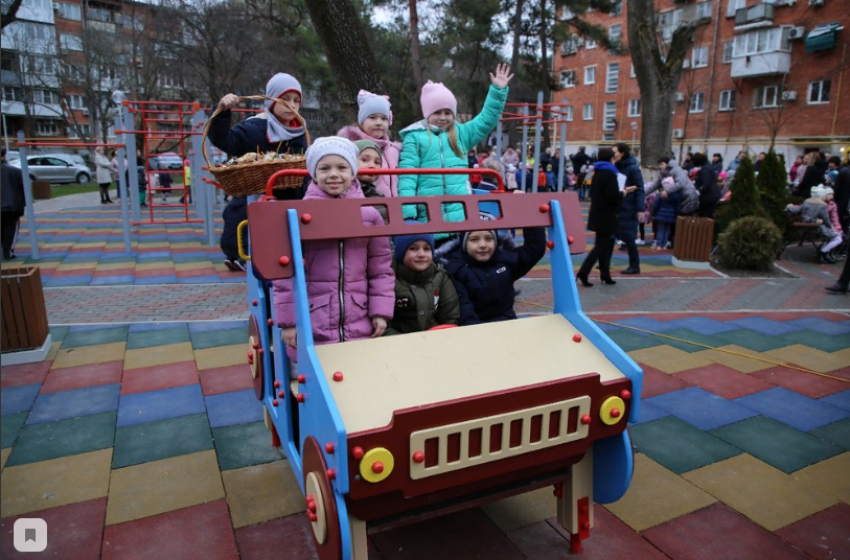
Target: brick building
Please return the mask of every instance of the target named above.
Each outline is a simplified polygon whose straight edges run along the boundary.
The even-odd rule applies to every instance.
[[[815,148],[842,155],[850,149],[850,27],[850,12],[847,0],[776,0],[758,3],[753,0],[656,0],[662,42],[668,41],[676,27],[684,22],[700,20],[674,102],[673,150],[720,153],[728,162],[746,142],[751,152],[766,150],[774,136],[777,150],[790,163],[796,155]],[[613,141],[640,141],[641,97],[630,56],[613,54],[589,40],[574,39],[559,45],[552,66],[562,88],[553,93],[551,103],[563,103],[568,113],[567,142],[572,146],[596,146]],[[584,16],[590,22],[608,29],[609,38],[627,43],[626,2],[612,14],[590,13]]]

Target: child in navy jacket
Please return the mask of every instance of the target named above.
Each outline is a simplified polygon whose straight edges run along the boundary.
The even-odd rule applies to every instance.
[[[667,192],[666,189],[673,186],[674,181],[672,177],[668,177],[662,180],[662,185],[665,189],[666,196],[658,196],[653,207],[652,214],[654,222],[657,224],[658,230],[655,237],[655,250],[662,250],[666,248],[670,232],[681,210],[681,198],[679,192]]]
[[[545,254],[545,231],[541,228],[525,228],[524,232],[524,244],[517,248],[510,236],[503,232],[488,230],[470,232],[445,244],[444,267],[454,279],[460,303],[460,326],[514,319],[518,317],[513,309],[515,297],[514,282],[527,274]]]

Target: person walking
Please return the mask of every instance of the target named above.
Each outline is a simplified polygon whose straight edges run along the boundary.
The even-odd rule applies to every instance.
[[[619,230],[618,237],[624,244],[629,254],[629,266],[620,273],[627,275],[633,275],[640,274],[640,258],[636,243],[636,239],[639,222],[643,215],[645,208],[645,194],[643,178],[635,157],[631,153],[630,146],[626,143],[618,143],[613,147],[614,153],[614,160],[617,170],[626,177],[619,220]]]
[[[588,220],[587,228],[596,233],[595,245],[584,261],[576,277],[584,287],[590,287],[594,285],[588,281],[589,274],[598,260],[602,284],[612,284],[616,283],[610,276],[610,261],[613,251],[615,237],[619,231],[619,219],[622,199],[617,178],[618,170],[613,164],[614,149],[606,147],[599,149],[598,160],[594,167],[594,172],[591,188],[591,202]]]
[[[2,163],[2,170],[0,190],[0,200],[2,204],[0,211],[0,223],[2,227],[0,237],[2,244],[2,256],[4,260],[10,260],[15,258],[14,249],[18,231],[20,219],[24,215],[25,203],[25,198],[22,174],[20,168],[8,164],[6,160],[6,149],[2,147],[2,155],[0,159]]]

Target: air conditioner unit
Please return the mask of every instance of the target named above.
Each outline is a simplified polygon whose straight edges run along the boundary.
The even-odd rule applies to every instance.
[[[87,116],[89,115],[89,109],[84,108],[84,109],[81,110],[82,115]]]
[[[691,63],[690,59],[684,59],[683,62],[683,68],[686,69],[690,68],[691,64]]]
[[[684,93],[678,92],[675,95],[675,101],[678,102],[683,102],[685,101],[685,97]]]
[[[793,27],[789,29],[788,36],[789,40],[803,39],[805,36],[805,26],[798,26],[797,27]]]
[[[683,138],[684,134],[684,130],[680,128],[678,128],[673,130],[673,137],[679,139]]]
[[[786,91],[782,92],[782,99],[785,100],[793,101],[797,100],[797,92],[795,91]]]
[[[824,0],[809,0],[809,2],[808,2],[810,6],[823,6],[824,4]]]

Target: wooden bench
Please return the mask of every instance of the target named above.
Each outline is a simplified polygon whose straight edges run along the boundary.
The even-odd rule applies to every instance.
[[[799,247],[805,243],[809,243],[818,251],[829,240],[820,231],[820,223],[809,223],[802,221],[802,215],[792,213],[785,211],[787,222],[783,236],[783,246],[777,259],[779,260],[789,245],[796,243]]]

